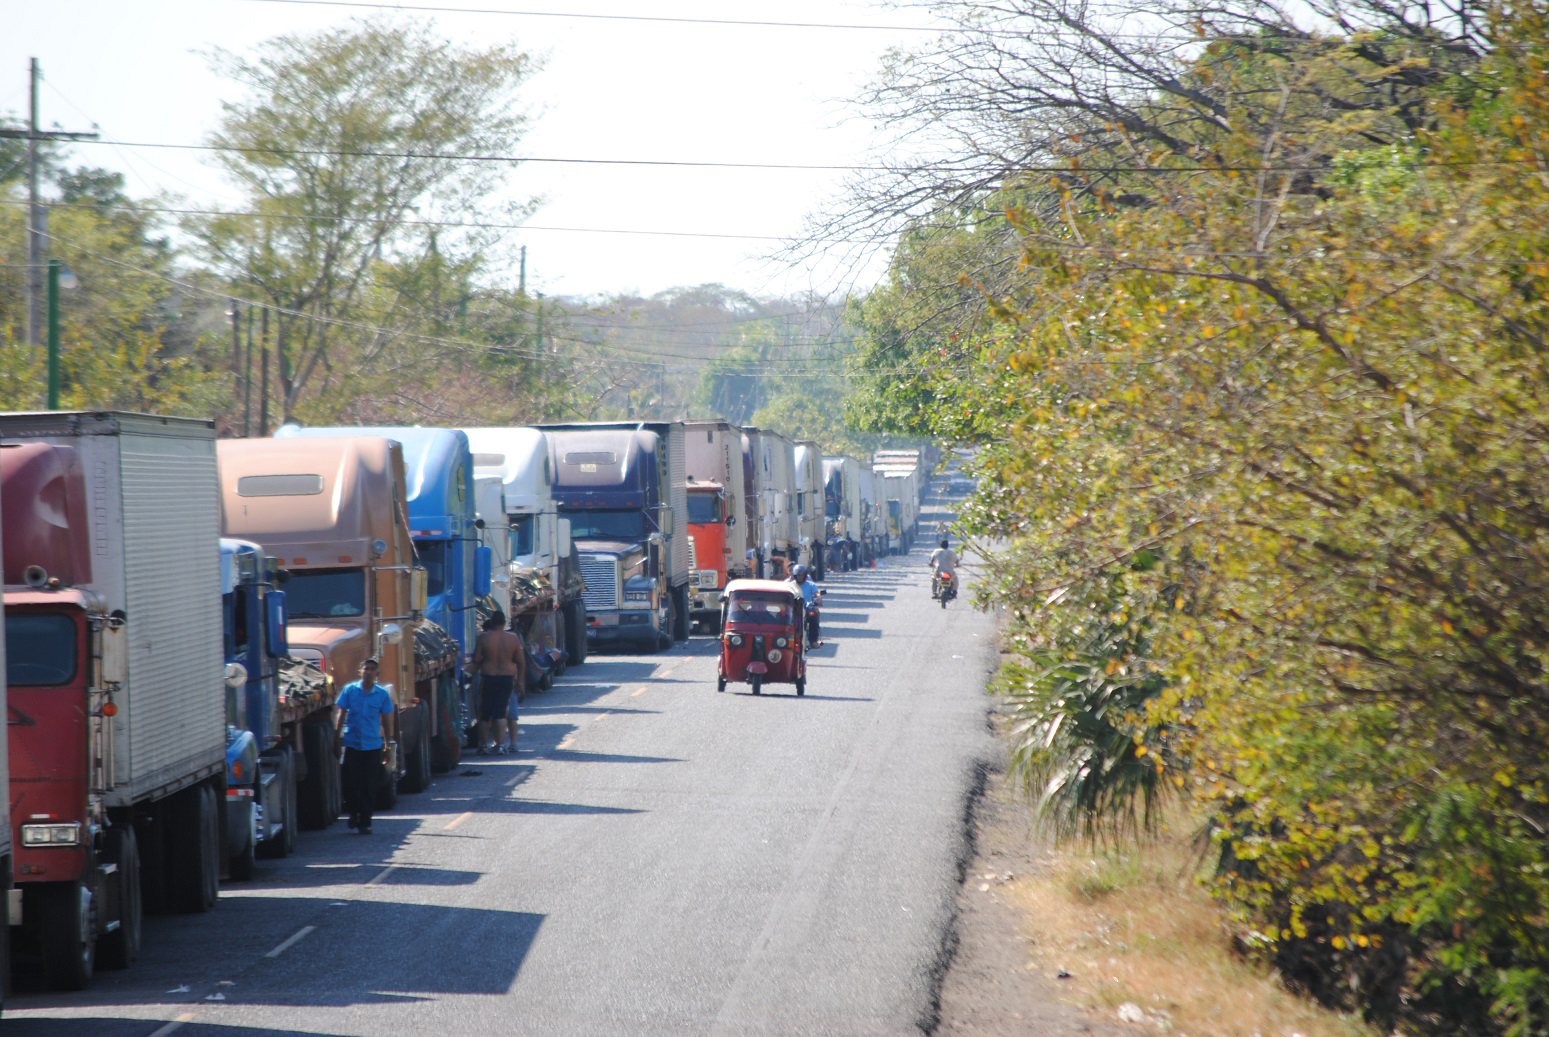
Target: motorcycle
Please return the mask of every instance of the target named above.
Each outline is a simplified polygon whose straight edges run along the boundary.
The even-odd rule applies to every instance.
[[[932,598],[940,601],[941,606],[944,610],[948,602],[957,596],[957,583],[953,574],[949,572],[939,571],[933,575],[932,588]]]
[[[805,607],[805,625],[806,643],[809,648],[821,645],[819,618],[820,607],[823,593],[819,591],[817,597]]]

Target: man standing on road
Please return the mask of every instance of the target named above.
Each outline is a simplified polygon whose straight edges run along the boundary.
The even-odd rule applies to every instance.
[[[384,752],[387,742],[392,740],[395,705],[387,691],[375,682],[380,668],[377,659],[369,658],[361,661],[358,680],[347,685],[336,701],[335,726],[344,747],[342,774],[345,805],[349,813],[348,827],[370,835],[376,795],[383,781]]]
[[[525,650],[520,636],[505,628],[505,616],[497,612],[485,621],[468,665],[480,676],[479,719],[480,756],[496,752],[502,755],[516,752],[517,734],[516,720],[507,718],[509,703],[525,677]]]

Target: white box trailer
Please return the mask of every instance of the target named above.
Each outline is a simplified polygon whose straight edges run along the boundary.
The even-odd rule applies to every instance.
[[[20,909],[9,903],[13,946],[38,958],[47,986],[79,990],[91,981],[95,963],[125,967],[140,954],[142,908],[208,911],[218,898],[226,797],[227,702],[220,539],[220,493],[213,422],[115,412],[0,413],[0,481],[5,485],[5,624],[14,658],[7,660],[7,704],[31,719],[11,730],[15,833],[13,844]]]
[[[225,772],[224,642],[219,605],[221,601],[219,482],[216,464],[214,425],[212,421],[112,412],[0,413],[0,441],[43,442],[75,448],[81,459],[88,499],[87,532],[92,581],[88,588],[101,598],[109,615],[121,610],[126,620],[124,682],[112,698],[118,710],[111,723],[111,785],[103,794],[107,807],[127,806]]]
[[[762,455],[763,485],[760,498],[764,511],[769,554],[779,559],[787,571],[799,552],[799,537],[797,529],[795,503],[796,480],[795,475],[794,444],[783,435],[766,429],[759,431],[758,441]]]
[[[690,616],[698,623],[718,622],[721,592],[730,580],[755,576],[756,522],[748,522],[747,513],[742,430],[722,419],[684,421],[685,465],[687,484],[687,527],[691,540]]]
[[[814,441],[797,441],[793,447],[794,500],[800,560],[811,568],[813,580],[821,580],[825,577],[826,538],[824,534],[824,487],[822,454],[819,446]]]

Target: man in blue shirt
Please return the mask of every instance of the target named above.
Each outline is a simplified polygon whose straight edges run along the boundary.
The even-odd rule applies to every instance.
[[[342,774],[345,804],[350,813],[348,825],[363,834],[370,834],[375,798],[383,780],[384,749],[387,741],[393,738],[394,703],[387,691],[376,683],[379,666],[377,659],[369,658],[360,663],[358,680],[347,685],[336,701],[335,725],[344,747]]]

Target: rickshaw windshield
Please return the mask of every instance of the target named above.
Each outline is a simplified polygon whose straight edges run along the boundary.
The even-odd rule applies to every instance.
[[[792,600],[790,596],[765,596],[741,594],[733,597],[728,610],[727,619],[733,622],[778,625],[788,625],[792,623]]]

